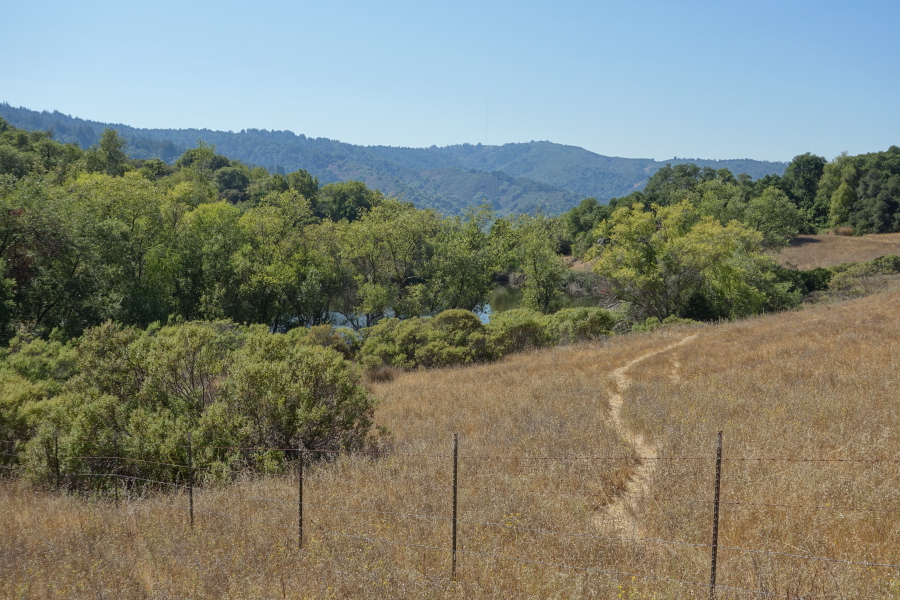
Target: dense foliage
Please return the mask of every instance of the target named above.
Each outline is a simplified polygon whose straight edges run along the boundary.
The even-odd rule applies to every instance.
[[[619,208],[597,228],[602,243],[596,251],[597,259],[595,270],[608,281],[616,297],[628,302],[637,318],[655,317],[659,319],[672,315],[696,319],[731,319],[792,306],[799,300],[799,294],[790,290],[790,284],[777,280],[778,267],[774,258],[763,252],[764,234],[733,219],[724,223],[710,216],[704,216],[695,204],[684,201],[670,206],[652,205],[648,211],[641,203]]]
[[[843,234],[883,233],[900,231],[900,148],[892,146],[886,151],[853,156],[842,154],[830,162],[824,158],[808,153],[796,156],[781,176],[770,174],[756,180],[744,174],[734,177],[731,171],[689,164],[666,165],[653,175],[642,190],[611,200],[607,206],[589,198],[563,215],[568,239],[577,255],[583,254],[597,239],[592,234],[597,224],[609,217],[616,208],[636,204],[668,206],[686,200],[698,205],[704,213],[724,222],[733,218],[763,232],[768,246],[777,246],[796,233],[811,233],[834,231]]]
[[[84,148],[97,144],[105,128],[115,128],[127,142],[134,158],[157,158],[171,164],[200,138],[214,145],[226,155],[252,165],[261,165],[276,173],[305,169],[324,183],[357,179],[389,195],[397,195],[421,208],[433,208],[446,215],[463,214],[467,208],[487,201],[501,215],[539,210],[551,215],[562,213],[585,197],[595,197],[603,201],[639,189],[654,172],[666,164],[648,159],[631,159],[603,156],[580,148],[545,142],[506,144],[499,146],[465,144],[440,148],[361,147],[323,138],[310,138],[287,131],[246,130],[231,132],[190,129],[149,130],[94,122],[67,116],[57,112],[39,112],[0,104],[0,115],[18,127],[30,130],[52,130],[57,140],[78,143]],[[736,173],[748,173],[755,178],[784,172],[785,164],[750,160],[713,161],[676,159],[669,161],[673,164],[693,162],[718,169],[727,168]]]
[[[188,443],[192,443],[194,464],[210,477],[221,478],[247,468],[264,471],[275,469],[302,443],[306,448],[322,450],[358,448],[375,439],[372,417],[375,403],[360,384],[355,367],[337,351],[314,343],[303,330],[273,336],[266,327],[236,325],[228,320],[152,326],[143,330],[108,322],[87,331],[77,343],[17,338],[6,353],[0,372],[0,432],[5,440],[16,440],[21,465],[32,478],[49,481],[59,473],[68,474],[67,486],[85,485],[84,475],[97,472],[124,474],[166,481],[184,479]]]
[[[687,319],[729,319],[793,307],[804,294],[827,289],[844,295],[875,287],[881,277],[899,269],[894,258],[853,267],[803,272],[778,267],[772,255],[798,233],[828,226],[863,231],[897,230],[900,150],[827,162],[810,154],[796,157],[783,176],[752,177],[692,164],[665,165],[650,178],[645,188],[605,205],[590,197],[557,219],[538,213],[501,216],[488,204],[447,216],[380,193],[357,181],[323,183],[309,171],[275,173],[231,159],[202,141],[170,161],[129,158],[127,142],[108,128],[89,149],[55,141],[49,133],[18,130],[0,119],[0,343],[8,347],[0,367],[0,437],[12,441],[21,468],[38,480],[104,471],[167,480],[182,478],[187,439],[192,439],[196,459],[214,479],[242,469],[277,470],[299,443],[318,449],[358,448],[373,440],[373,401],[360,385],[357,371],[439,367],[489,361],[520,350],[586,340],[631,328],[646,329]],[[501,280],[521,288],[523,307],[479,318],[493,289]],[[591,308],[569,308],[565,290],[592,288],[602,296]],[[594,274],[569,269],[564,254],[594,259]],[[114,464],[96,457],[120,456]]]
[[[360,350],[360,360],[370,371],[386,366],[406,369],[420,367],[426,368],[486,362],[528,348],[537,348],[597,339],[611,333],[618,320],[616,315],[602,308],[570,308],[547,314],[524,308],[495,313],[487,325],[470,311],[448,310],[430,318],[386,319],[366,332],[366,339]]]
[[[373,325],[386,316],[407,317],[435,314],[453,308],[481,309],[499,271],[519,271],[531,305],[546,311],[557,308],[563,264],[551,243],[552,221],[542,217],[498,219],[488,207],[450,217],[381,195],[357,181],[323,184],[304,170],[280,175],[232,161],[204,143],[184,153],[171,167],[159,160],[130,160],[125,154],[123,141],[111,129],[88,151],[54,142],[47,134],[23,132],[0,122],[0,252],[5,278],[0,279],[0,340],[8,339],[17,329],[44,336],[56,329],[68,337],[108,320],[141,327],[173,317],[189,320],[226,318],[239,323],[263,323],[275,332],[338,321],[357,328]]]

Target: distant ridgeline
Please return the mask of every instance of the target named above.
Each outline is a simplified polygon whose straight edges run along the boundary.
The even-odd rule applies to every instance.
[[[389,195],[398,195],[422,208],[434,208],[446,215],[459,214],[467,207],[488,201],[499,214],[541,211],[551,216],[566,212],[584,198],[593,197],[602,203],[643,188],[648,178],[667,163],[681,164],[690,162],[717,170],[726,168],[736,174],[746,173],[755,179],[783,173],[788,163],[745,160],[674,159],[662,162],[646,159],[629,159],[599,155],[581,148],[546,142],[519,143],[491,146],[465,144],[438,148],[406,148],[354,145],[323,138],[310,138],[287,131],[247,129],[237,133],[197,129],[141,129],[123,125],[90,121],[55,112],[40,112],[0,103],[0,116],[20,129],[50,131],[57,142],[76,143],[84,149],[98,143],[105,128],[114,128],[128,144],[126,151],[132,158],[158,158],[170,164],[200,141],[214,145],[219,153],[251,165],[262,166],[277,174],[304,169],[324,183],[358,180]]]

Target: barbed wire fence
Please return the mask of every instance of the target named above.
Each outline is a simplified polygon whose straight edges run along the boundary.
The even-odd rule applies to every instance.
[[[839,557],[800,551],[788,552],[720,544],[718,539],[721,510],[736,507],[894,516],[900,508],[744,501],[721,498],[721,485],[728,463],[807,463],[855,465],[885,464],[896,468],[900,460],[872,457],[805,458],[801,457],[723,457],[720,431],[714,456],[520,456],[460,455],[458,436],[453,437],[452,452],[445,454],[411,454],[388,451],[315,450],[303,448],[215,447],[232,452],[280,452],[294,457],[295,498],[254,496],[231,490],[228,485],[208,485],[201,475],[214,473],[213,467],[194,465],[191,437],[180,448],[186,450],[187,461],[182,464],[109,454],[65,456],[65,464],[80,467],[65,469],[56,437],[46,451],[46,462],[53,488],[59,493],[107,498],[117,503],[140,499],[176,514],[182,511],[189,527],[194,528],[195,516],[244,524],[259,522],[293,537],[300,552],[315,537],[437,553],[448,558],[449,570],[441,574],[421,572],[422,581],[447,584],[476,591],[499,591],[481,581],[468,580],[459,573],[469,559],[553,569],[579,576],[604,575],[606,584],[639,580],[707,591],[711,600],[719,593],[740,594],[749,597],[785,597],[785,593],[719,583],[722,567],[719,554],[777,557],[806,562],[896,573],[900,579],[900,561]],[[469,481],[460,479],[460,461],[493,465],[511,460],[519,464],[558,462],[635,461],[708,462],[716,483],[706,498],[679,498],[623,492],[618,498],[695,506],[709,515],[708,543],[645,536],[607,535],[594,531],[569,531],[466,517],[466,493],[483,493],[565,497],[594,496],[594,489],[539,489],[478,484],[479,477],[490,477],[492,471],[472,473]],[[315,501],[308,469],[324,458],[332,460],[346,455],[376,460],[387,458],[444,461],[448,474],[442,482],[426,476],[417,481],[421,490],[434,490],[444,495],[447,513],[411,512]],[[709,579],[607,567],[602,564],[581,564],[557,560],[542,560],[525,554],[503,554],[470,547],[460,526],[467,527],[470,534],[484,530],[527,536],[529,540],[548,538],[606,543],[653,545],[705,553],[708,557]],[[336,513],[390,517],[406,521],[420,521],[442,524],[445,534],[426,539],[391,537],[356,528],[323,526],[323,516]],[[285,516],[283,520],[255,519],[244,514],[195,506],[195,489],[203,489],[207,496],[239,502],[251,501],[276,507]],[[10,477],[21,471],[16,441],[2,441],[0,469]],[[171,474],[170,480],[135,475],[122,465],[151,465]],[[837,593],[795,596],[805,598],[844,597]],[[520,597],[541,597],[527,594],[516,594]]]

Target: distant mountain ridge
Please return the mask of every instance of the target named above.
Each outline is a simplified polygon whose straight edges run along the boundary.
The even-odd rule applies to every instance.
[[[215,145],[219,154],[280,173],[304,168],[324,183],[357,179],[387,194],[400,195],[418,206],[434,208],[445,214],[459,214],[469,206],[487,201],[501,214],[541,210],[550,216],[564,212],[584,198],[593,197],[604,202],[642,188],[648,178],[664,165],[690,162],[719,169],[728,167],[734,174],[747,173],[755,179],[770,174],[782,175],[788,163],[749,160],[716,160],[676,158],[666,161],[603,156],[581,148],[543,141],[495,146],[464,144],[444,147],[416,148],[354,145],[324,138],[311,138],[293,132],[246,129],[236,133],[201,129],[144,129],[86,120],[56,112],[34,111],[0,102],[0,116],[21,129],[52,131],[56,140],[88,147],[98,142],[104,128],[115,128],[128,143],[128,153],[135,158],[159,158],[170,163],[200,141]]]

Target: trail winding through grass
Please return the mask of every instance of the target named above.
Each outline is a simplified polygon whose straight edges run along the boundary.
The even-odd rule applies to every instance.
[[[612,500],[596,517],[596,525],[602,528],[612,526],[625,536],[644,537],[639,524],[634,515],[631,505],[634,497],[648,495],[650,490],[650,482],[657,465],[658,450],[655,445],[639,433],[629,429],[624,423],[622,412],[624,402],[623,394],[631,382],[628,372],[633,366],[651,357],[670,351],[695,339],[698,334],[693,334],[660,349],[641,355],[612,372],[615,390],[609,399],[610,419],[619,437],[632,445],[640,461],[623,492]],[[676,358],[669,376],[676,380],[680,377],[680,364]]]

